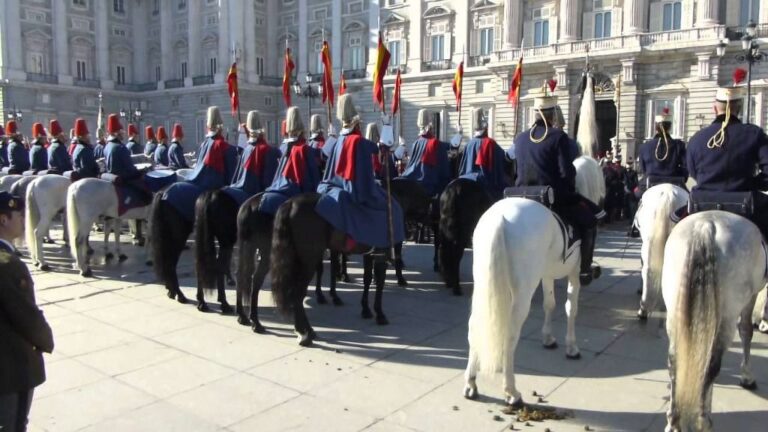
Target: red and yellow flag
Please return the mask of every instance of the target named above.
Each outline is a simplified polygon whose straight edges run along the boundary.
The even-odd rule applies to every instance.
[[[521,54],[513,76],[510,82],[508,96],[508,100],[512,105],[516,107],[519,101],[520,93],[520,88],[522,80],[523,65],[523,61],[522,50]]]
[[[284,62],[284,72],[282,85],[283,95],[284,100],[287,108],[291,106],[291,78],[292,72],[295,67],[291,55],[291,51],[289,47],[286,47]]]
[[[460,111],[461,107],[462,89],[464,68],[463,67],[463,60],[459,65],[456,71],[452,84],[453,91],[456,99],[456,110]]]
[[[402,85],[401,78],[401,73],[399,69],[398,69],[395,81],[395,85],[393,94],[393,98],[391,111],[393,116],[398,112],[400,104],[400,100],[401,86]]]
[[[323,41],[323,44],[321,52],[321,57],[323,65],[322,91],[322,102],[327,103],[332,107],[334,103],[334,92],[332,74],[332,65],[329,45],[327,41]]]
[[[373,77],[373,91],[374,101],[380,106],[383,111],[384,108],[384,89],[383,80],[390,61],[390,53],[383,43],[381,32],[379,32],[378,36],[377,55],[377,59]]]
[[[238,111],[239,105],[238,79],[237,74],[237,65],[234,61],[229,70],[227,77],[228,92],[230,97],[231,109],[232,115],[236,116]]]
[[[344,72],[342,68],[341,72],[339,88],[339,96],[346,94],[347,86],[344,76]]]

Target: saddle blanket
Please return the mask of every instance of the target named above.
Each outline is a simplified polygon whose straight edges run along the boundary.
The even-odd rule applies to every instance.
[[[221,192],[223,192],[230,197],[237,203],[238,207],[242,206],[242,204],[252,196],[241,189],[229,186],[226,187],[222,188]]]
[[[162,200],[166,201],[177,210],[180,215],[188,222],[194,222],[195,203],[197,199],[205,190],[192,183],[186,182],[179,182],[173,184],[163,192]]]
[[[152,196],[149,192],[130,185],[121,185],[113,184],[118,200],[118,215],[121,216],[130,210],[135,208],[144,207],[150,204]]]

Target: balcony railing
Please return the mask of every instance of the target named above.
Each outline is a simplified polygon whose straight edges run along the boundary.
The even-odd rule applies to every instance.
[[[492,61],[492,54],[485,55],[474,55],[469,57],[468,63],[469,67],[484,66]]]
[[[270,86],[282,86],[283,79],[282,77],[268,76],[261,76],[259,81],[261,85]]]
[[[313,83],[317,83],[321,82],[323,75],[322,73],[310,73],[308,75]]]
[[[429,61],[423,62],[423,69],[427,71],[443,70],[447,70],[452,68],[452,64],[451,60],[440,60],[436,61]]]
[[[193,86],[197,86],[213,84],[214,83],[214,79],[212,75],[207,75],[205,76],[201,76],[193,77],[192,82],[193,80]]]
[[[100,86],[100,80],[88,79],[81,79],[75,78],[73,84],[80,87],[99,88]]]
[[[115,83],[114,87],[116,90],[129,91],[135,92],[140,91],[139,89],[139,85],[137,84],[119,83]]]
[[[184,86],[184,82],[183,79],[173,79],[171,80],[166,80],[165,83],[165,89],[169,89],[180,88]]]
[[[152,91],[157,90],[157,82],[150,82],[146,83],[136,84],[136,87],[137,91]]]
[[[27,73],[27,80],[31,82],[38,82],[43,83],[58,84],[58,76],[54,75],[34,73]]]
[[[357,79],[366,78],[367,74],[366,70],[364,69],[355,69],[353,70],[344,70],[344,78],[347,79]]]
[[[737,41],[741,39],[746,33],[744,27],[728,27],[726,30],[726,36],[729,40],[733,41]],[[755,37],[760,38],[768,38],[768,23],[757,24]]]

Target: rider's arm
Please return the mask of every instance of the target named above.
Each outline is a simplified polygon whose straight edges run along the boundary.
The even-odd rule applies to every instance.
[[[562,134],[560,138],[556,143],[558,163],[559,173],[560,178],[564,180],[564,183],[568,185],[569,192],[575,192],[575,178],[576,174],[575,167],[573,164],[573,156],[569,148],[568,135]]]
[[[761,173],[768,175],[768,135],[761,129],[759,132],[758,143],[758,165],[760,169]]]

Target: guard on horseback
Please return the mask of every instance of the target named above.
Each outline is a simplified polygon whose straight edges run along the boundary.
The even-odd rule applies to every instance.
[[[106,138],[105,140],[104,130],[101,128],[97,128],[97,139],[96,143],[93,148],[94,156],[96,160],[105,158]]]
[[[287,110],[285,123],[287,137],[283,142],[280,149],[282,155],[280,159],[273,182],[266,190],[262,198],[259,211],[274,216],[281,204],[293,196],[303,193],[312,193],[317,189],[320,178],[320,172],[317,162],[318,158],[315,150],[308,145],[304,135],[304,127],[298,107],[291,107]]]
[[[98,177],[100,170],[95,157],[93,148],[90,143],[90,135],[85,120],[81,118],[76,119],[73,131],[73,137],[76,141],[76,145],[72,153],[73,165],[73,170],[69,177],[73,181],[83,178]]]
[[[7,167],[9,165],[8,156],[8,146],[5,134],[5,130],[0,123],[0,169]]]
[[[420,136],[413,144],[409,161],[402,177],[416,181],[431,198],[439,195],[451,179],[451,172],[448,154],[450,149],[450,144],[441,141],[434,135],[433,126],[431,122],[432,113],[425,109],[419,110],[417,125],[420,129]]]
[[[241,156],[239,165],[230,186],[222,189],[240,205],[250,197],[265,190],[271,185],[276,173],[280,156],[280,151],[267,143],[258,111],[249,111],[245,126],[249,136],[247,145]]]
[[[397,175],[395,160],[394,154],[387,145],[380,143],[380,135],[377,123],[371,121],[366,128],[366,139],[378,145],[379,153],[373,156],[373,165],[375,178],[382,184],[387,181],[387,169],[389,172],[389,178],[390,180],[394,179]]]
[[[310,135],[308,143],[309,146],[314,149],[318,159],[317,163],[320,170],[320,175],[321,177],[325,167],[326,162],[322,150],[325,145],[326,141],[323,128],[321,116],[317,114],[313,114],[310,119]]]
[[[686,167],[686,145],[682,140],[670,138],[671,122],[671,116],[667,107],[660,114],[655,116],[655,127],[656,133],[654,137],[642,144],[639,150],[639,158],[640,170],[643,174],[643,181],[639,184],[639,188],[633,191],[638,200],[648,186],[648,180],[652,177],[680,178],[683,185],[688,175]]]
[[[44,171],[48,169],[48,158],[46,146],[46,133],[42,123],[37,122],[32,125],[32,134],[33,140],[29,152],[30,169],[24,174],[33,175],[41,171]]]
[[[7,121],[6,128],[6,132],[9,140],[8,149],[8,166],[2,170],[7,174],[20,174],[29,169],[30,163],[27,149],[22,141],[21,135],[18,130],[18,126],[15,120]]]
[[[168,166],[174,170],[189,168],[183,153],[183,148],[181,140],[183,139],[183,132],[182,125],[178,123],[173,125],[171,145],[168,150]]]
[[[153,127],[149,124],[145,129],[145,145],[143,150],[145,155],[151,157],[153,156],[157,147],[157,139]]]
[[[51,143],[47,150],[48,154],[48,173],[62,175],[64,172],[72,170],[72,162],[70,156],[67,152],[65,137],[63,133],[63,130],[58,121],[54,119],[49,122],[49,133],[52,138]]]
[[[132,155],[141,154],[144,149],[139,141],[138,134],[139,134],[138,129],[133,123],[129,123],[127,128],[128,134],[128,140],[125,146],[128,148]]]
[[[385,249],[404,240],[404,225],[402,211],[397,202],[389,200],[384,190],[375,180],[373,168],[373,158],[379,151],[377,145],[361,136],[360,119],[349,94],[345,94],[338,99],[337,116],[343,125],[338,140],[325,146],[323,151],[328,158],[328,163],[325,175],[317,190],[322,196],[316,207],[316,211],[337,230],[346,234],[345,249],[351,250],[358,244],[364,245],[377,249]]]
[[[164,127],[159,125],[157,135],[158,144],[153,155],[155,164],[165,167],[169,166],[169,159],[168,136]]]
[[[101,177],[112,182],[117,186],[121,206],[128,208],[148,205],[151,200],[151,195],[145,184],[143,176],[146,171],[137,169],[133,163],[130,152],[122,142],[123,130],[117,114],[111,114],[107,120],[108,142],[104,150],[106,171]]]
[[[742,122],[739,118],[744,102],[744,87],[734,86],[718,88],[714,105],[716,117],[713,123],[696,133],[689,142],[686,156],[688,174],[697,182],[692,191],[691,200],[695,202],[697,192],[719,192],[723,193],[750,192],[753,203],[753,211],[742,215],[754,222],[763,234],[764,239],[768,237],[768,197],[760,191],[768,189],[766,181],[768,177],[768,137],[760,127]],[[728,200],[728,194],[720,194],[720,197],[709,198]],[[734,78],[736,84],[740,83],[738,68]],[[684,214],[684,209],[680,209],[675,213],[678,217]],[[755,175],[756,169],[759,174]]]
[[[574,159],[567,134],[560,129],[550,127],[554,119],[556,103],[556,96],[546,95],[534,98],[534,108],[537,112],[534,126],[518,135],[514,143],[514,151],[517,162],[518,175],[516,181],[516,186],[548,186],[552,188],[554,195],[553,211],[579,231],[581,239],[581,262],[580,281],[584,286],[592,282],[594,272],[592,261],[597,231],[597,217],[603,215],[602,211],[593,203],[576,192]]]
[[[494,200],[501,198],[504,189],[507,185],[505,177],[505,152],[493,139],[488,136],[488,125],[482,109],[476,107],[472,112],[472,117],[474,136],[467,144],[460,162],[458,176],[464,178],[473,180],[483,185]]]

